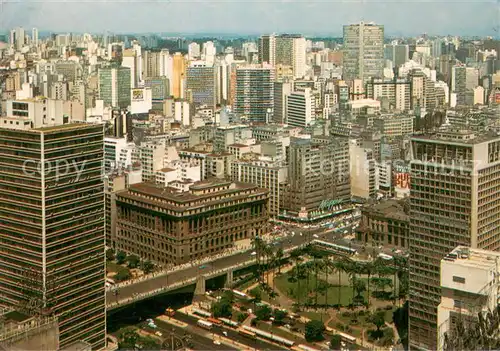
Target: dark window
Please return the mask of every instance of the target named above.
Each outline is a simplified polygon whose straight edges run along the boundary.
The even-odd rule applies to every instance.
[[[453,276],[453,282],[464,283],[465,283],[465,278],[456,276]]]

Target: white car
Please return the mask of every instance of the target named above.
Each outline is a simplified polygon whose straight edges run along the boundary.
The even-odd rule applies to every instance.
[[[215,340],[212,342],[216,345],[220,345],[221,344],[220,341],[216,340]]]
[[[251,253],[252,256],[255,256],[256,254],[255,250],[254,252]]]
[[[155,335],[159,336],[160,338],[162,335],[162,333],[158,331],[154,333],[156,334]]]

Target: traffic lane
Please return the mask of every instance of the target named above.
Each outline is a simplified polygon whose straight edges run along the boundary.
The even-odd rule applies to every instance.
[[[224,333],[223,335],[224,330],[227,334],[227,338],[238,342],[251,348],[257,348],[260,350],[277,350],[278,346],[258,339],[254,340],[250,340],[250,339],[241,335],[236,331],[230,328],[218,327],[214,326],[211,331],[215,334],[225,337]],[[197,323],[199,319],[195,317],[182,313],[176,313],[174,318],[187,324],[195,326],[198,328]]]
[[[147,280],[117,288],[118,295],[115,296],[113,290],[107,292],[107,300],[112,302],[131,297],[135,294],[144,294],[175,282],[181,281],[187,277],[193,277],[201,274],[205,271],[218,270],[233,266],[246,261],[252,258],[251,254],[252,250],[225,257],[218,258],[210,263],[203,264],[199,266],[198,265],[181,270],[171,272],[166,275],[160,275]],[[312,229],[308,229],[297,232],[293,237],[289,235],[283,242],[283,250],[294,246],[298,246],[315,238],[313,236],[316,232],[319,237],[324,237],[329,231],[321,233],[322,228]],[[203,265],[207,267],[202,269],[198,268]]]
[[[225,345],[218,345],[214,344],[212,339],[206,337],[196,333],[194,333],[183,328],[173,326],[170,324],[160,320],[156,319],[154,323],[158,326],[158,330],[162,332],[163,336],[165,339],[170,336],[170,333],[172,333],[176,336],[182,339],[185,335],[189,335],[192,337],[190,338],[193,348],[199,350],[238,350]]]

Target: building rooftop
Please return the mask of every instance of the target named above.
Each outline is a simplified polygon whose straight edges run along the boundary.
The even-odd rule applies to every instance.
[[[486,270],[492,269],[496,269],[498,263],[496,262],[500,261],[500,252],[496,252],[472,248],[464,246],[458,246],[447,255],[443,260],[454,264],[459,265],[466,267],[479,268]]]
[[[66,130],[75,129],[81,129],[86,128],[90,126],[97,126],[97,125],[86,123],[68,123],[70,124],[65,124],[50,126],[36,128],[32,129],[33,131],[48,132],[62,131]]]
[[[500,135],[496,132],[490,131],[486,131],[482,133],[478,133],[470,130],[448,128],[434,133],[423,133],[412,137],[412,140],[430,141],[472,145],[494,140],[496,139],[500,139]]]
[[[364,207],[363,210],[368,212],[373,215],[379,215],[388,218],[403,221],[409,221],[409,215],[405,212],[404,207],[404,200],[400,200],[388,199],[375,204],[371,204]]]
[[[2,316],[8,321],[13,321],[19,323],[21,323],[33,317],[19,311],[14,311],[16,310],[8,312]]]

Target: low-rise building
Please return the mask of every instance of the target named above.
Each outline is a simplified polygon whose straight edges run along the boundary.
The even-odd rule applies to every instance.
[[[161,265],[170,264],[180,264],[216,254],[233,246],[235,242],[250,239],[265,232],[269,215],[269,191],[250,184],[208,179],[191,185],[188,192],[182,192],[170,187],[166,188],[150,183],[133,184],[126,190],[116,194],[117,220],[116,248],[137,255]]]
[[[359,226],[357,230],[357,239],[362,242],[379,245],[387,245],[404,248],[408,248],[409,244],[409,216],[407,203],[403,200],[399,201],[390,199],[374,204],[365,205],[361,211],[362,218]]]
[[[470,349],[479,350],[487,348],[490,340],[498,341],[500,336],[498,307],[500,296],[500,253],[491,251],[459,246],[441,260],[441,301],[437,309],[438,337],[438,350],[449,349]],[[479,324],[478,317],[480,313],[483,317],[483,321]],[[477,337],[481,333],[481,337]]]

